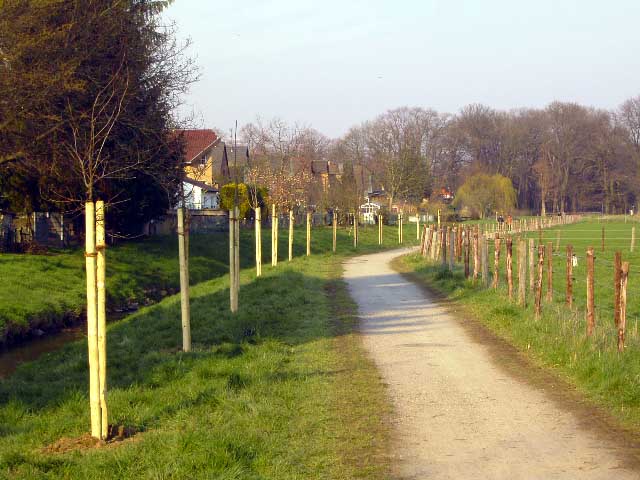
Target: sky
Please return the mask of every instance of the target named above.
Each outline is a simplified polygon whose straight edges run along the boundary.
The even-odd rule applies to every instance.
[[[182,113],[195,113],[199,127],[230,130],[236,119],[241,126],[259,117],[268,120],[274,117],[311,126],[333,138],[343,135],[349,128],[391,109],[403,106],[431,108],[441,112],[455,113],[467,104],[480,103],[502,110],[524,107],[542,107],[555,100],[570,101],[600,108],[614,109],[626,99],[640,94],[640,0],[231,0],[225,3],[212,0],[177,0],[163,15],[177,24],[179,38],[193,42],[187,52],[199,66],[200,78],[186,97]]]

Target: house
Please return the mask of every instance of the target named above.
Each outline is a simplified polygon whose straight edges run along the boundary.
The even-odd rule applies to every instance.
[[[181,137],[184,142],[185,148],[184,169],[187,178],[211,186],[222,183],[222,180],[229,178],[229,172],[224,141],[223,143],[213,130],[207,129],[198,129],[196,130],[180,130],[175,133]]]
[[[187,177],[183,182],[183,186],[185,198],[185,205],[189,210],[220,209],[220,201],[219,190],[213,186]]]
[[[342,175],[342,169],[343,165],[332,161],[321,160],[311,161],[310,169],[312,177],[318,184],[322,186],[322,190],[326,193],[330,187],[334,186],[340,179]]]
[[[444,203],[449,204],[453,201],[454,197],[454,195],[452,191],[451,192],[448,188],[442,187],[438,195],[438,198]]]
[[[229,181],[233,182],[237,176],[238,181],[244,182],[247,171],[251,167],[249,148],[247,144],[239,144],[235,145],[231,143],[226,143],[225,148],[226,162],[228,166],[229,177],[228,177]]]

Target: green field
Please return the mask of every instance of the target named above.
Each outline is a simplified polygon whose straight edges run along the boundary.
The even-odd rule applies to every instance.
[[[596,404],[603,406],[624,425],[640,430],[640,338],[637,327],[640,305],[635,301],[640,293],[640,281],[635,268],[640,264],[640,252],[629,253],[632,226],[637,224],[618,219],[602,222],[595,219],[589,219],[576,224],[543,230],[543,242],[553,241],[555,247],[559,237],[559,248],[554,255],[554,302],[545,303],[546,275],[543,284],[543,314],[541,319],[536,321],[533,312],[533,297],[527,289],[528,306],[524,309],[507,299],[504,271],[505,246],[503,241],[501,260],[501,285],[497,292],[464,279],[463,269],[458,264],[453,275],[439,265],[431,265],[418,255],[406,256],[399,265],[401,269],[412,274],[419,280],[444,293],[494,332],[523,351],[533,360],[553,369],[574,385]],[[622,251],[624,261],[630,261],[627,313],[627,348],[621,356],[617,351],[617,333],[613,320],[613,259],[615,251]],[[586,337],[586,275],[585,254],[588,246],[596,247],[595,280],[596,329],[593,338]],[[578,266],[574,268],[574,308],[570,310],[565,306],[566,264],[566,244],[571,244],[579,258]],[[606,248],[603,253],[600,248],[602,226],[605,227]],[[517,289],[517,253],[514,245],[514,282]],[[525,236],[538,239],[538,232],[530,232]],[[489,264],[493,265],[492,253]]]
[[[249,265],[241,271],[240,313],[233,317],[228,310],[228,275],[196,284],[191,290],[193,353],[181,354],[180,302],[175,294],[108,327],[108,372],[110,421],[139,432],[130,439],[101,448],[64,450],[61,445],[81,443],[89,427],[86,342],[75,342],[22,367],[0,383],[0,477],[25,478],[217,478],[221,479],[388,478],[387,437],[383,419],[389,411],[377,371],[364,354],[358,337],[351,333],[356,322],[355,309],[340,278],[340,261],[356,251],[348,245],[346,233],[341,234],[341,255],[330,254],[331,229],[316,229],[315,249],[320,253],[282,263],[276,268],[264,266],[264,276],[256,280]],[[362,229],[360,252],[377,250],[377,230]],[[218,241],[218,248],[225,251],[226,241],[214,236],[197,239],[204,245]],[[297,254],[304,250],[304,236],[297,235]],[[189,260],[193,269],[200,270],[198,255]],[[395,246],[388,231],[388,247]]]
[[[84,259],[82,250],[52,251],[49,255],[22,255],[0,254],[0,345],[37,328],[46,331],[78,320],[83,312],[85,297]],[[130,304],[146,304],[157,301],[169,292],[177,290],[179,286],[177,239],[173,236],[152,238],[124,243],[108,249],[107,285],[108,303],[112,310]],[[218,277],[227,272],[228,252],[226,233],[208,235],[191,235],[190,279],[193,284]],[[253,230],[243,230],[241,234],[241,268],[250,268],[255,263]],[[318,227],[313,230],[312,253],[324,253],[331,250],[331,228]],[[377,244],[377,227],[361,228],[361,247]],[[294,254],[301,257],[305,252],[305,227],[296,229]],[[347,230],[341,227],[338,237],[339,252],[350,251],[352,241]],[[287,257],[287,230],[280,227],[279,253],[281,261]],[[263,231],[263,263],[270,262],[270,229]],[[393,245],[398,235],[395,227],[385,227],[385,240],[388,245]],[[409,241],[414,238],[415,228],[407,227],[405,238]]]

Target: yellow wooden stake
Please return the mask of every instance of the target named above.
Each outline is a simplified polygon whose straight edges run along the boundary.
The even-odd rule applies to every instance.
[[[95,203],[87,202],[85,206],[85,249],[87,304],[87,333],[88,347],[90,404],[91,432],[92,437],[99,439],[102,437],[100,402],[99,362],[98,351],[97,299],[96,268]]]
[[[106,270],[106,244],[105,221],[105,208],[103,200],[96,202],[96,244],[97,256],[96,260],[97,274],[97,332],[98,360],[101,420],[101,438],[106,439],[108,435],[108,416],[106,400],[106,373],[107,369],[106,352],[106,290],[105,286]]]

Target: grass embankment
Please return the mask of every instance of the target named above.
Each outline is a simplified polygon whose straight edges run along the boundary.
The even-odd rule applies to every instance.
[[[465,278],[460,265],[452,274],[439,265],[429,265],[418,255],[405,256],[397,265],[401,270],[445,295],[496,334],[524,352],[537,363],[550,367],[575,386],[594,403],[604,407],[625,426],[640,431],[640,338],[636,327],[640,305],[633,300],[640,295],[640,281],[635,274],[635,265],[640,264],[640,252],[628,253],[632,224],[618,221],[605,223],[607,239],[605,253],[596,249],[595,293],[596,313],[596,333],[591,339],[586,336],[585,306],[586,300],[586,267],[584,257],[587,245],[600,246],[601,225],[598,221],[591,220],[543,231],[544,241],[554,241],[554,247],[560,230],[560,247],[554,259],[554,302],[545,304],[546,276],[543,285],[543,314],[541,320],[535,321],[533,310],[533,296],[527,290],[528,306],[523,308],[508,300],[504,278],[504,245],[501,258],[502,265],[501,286],[498,290],[485,289]],[[613,257],[615,249],[623,251],[623,258],[631,262],[628,290],[628,317],[627,347],[623,355],[617,353],[617,332],[613,324]],[[578,267],[574,269],[574,307],[571,311],[564,305],[566,254],[567,243],[572,243],[580,259]],[[514,244],[514,280],[517,289],[517,257]],[[537,232],[528,235],[538,239]],[[493,266],[493,254],[489,263]]]
[[[358,337],[351,333],[356,322],[355,309],[340,278],[340,262],[355,251],[343,239],[341,255],[326,253],[297,258],[273,268],[265,265],[263,278],[255,279],[251,267],[241,271],[240,313],[233,317],[228,311],[229,296],[227,275],[197,284],[191,289],[193,353],[178,352],[181,341],[179,296],[171,296],[108,327],[108,398],[111,423],[138,431],[132,438],[100,448],[56,451],[56,446],[75,444],[60,438],[80,438],[89,428],[86,342],[76,342],[33,363],[22,365],[12,376],[0,383],[0,475],[15,478],[206,478],[230,479],[387,478],[387,436],[382,418],[389,412],[378,372],[364,354]],[[375,250],[375,230],[362,231],[360,252]],[[317,233],[315,247],[322,252],[330,249],[330,230]],[[298,234],[296,251],[304,251],[304,237]],[[191,266],[198,269],[196,257],[191,256]]]
[[[85,300],[84,257],[81,249],[52,251],[50,255],[24,255],[0,254],[0,346],[37,329],[48,330],[78,321],[83,312]],[[107,276],[108,305],[112,309],[125,307],[132,304],[144,305],[158,300],[168,293],[173,293],[179,286],[177,238],[173,236],[152,238],[120,244],[107,250],[108,265]],[[228,257],[227,234],[221,233],[209,235],[192,235],[190,243],[190,283],[197,283],[218,277],[227,272]],[[241,268],[254,266],[253,230],[241,230]],[[331,250],[330,229],[323,227],[313,229],[312,253],[323,253]],[[295,256],[304,255],[306,248],[304,243],[305,227],[296,230]],[[376,227],[361,228],[363,245],[377,243]],[[263,262],[270,262],[270,229],[263,231]],[[281,226],[279,242],[280,259],[286,258],[288,231]],[[347,230],[340,228],[338,239],[339,250],[343,251],[352,244]],[[397,237],[395,227],[385,227],[385,241],[391,245]],[[406,233],[415,231],[408,227],[404,237],[412,238]]]

